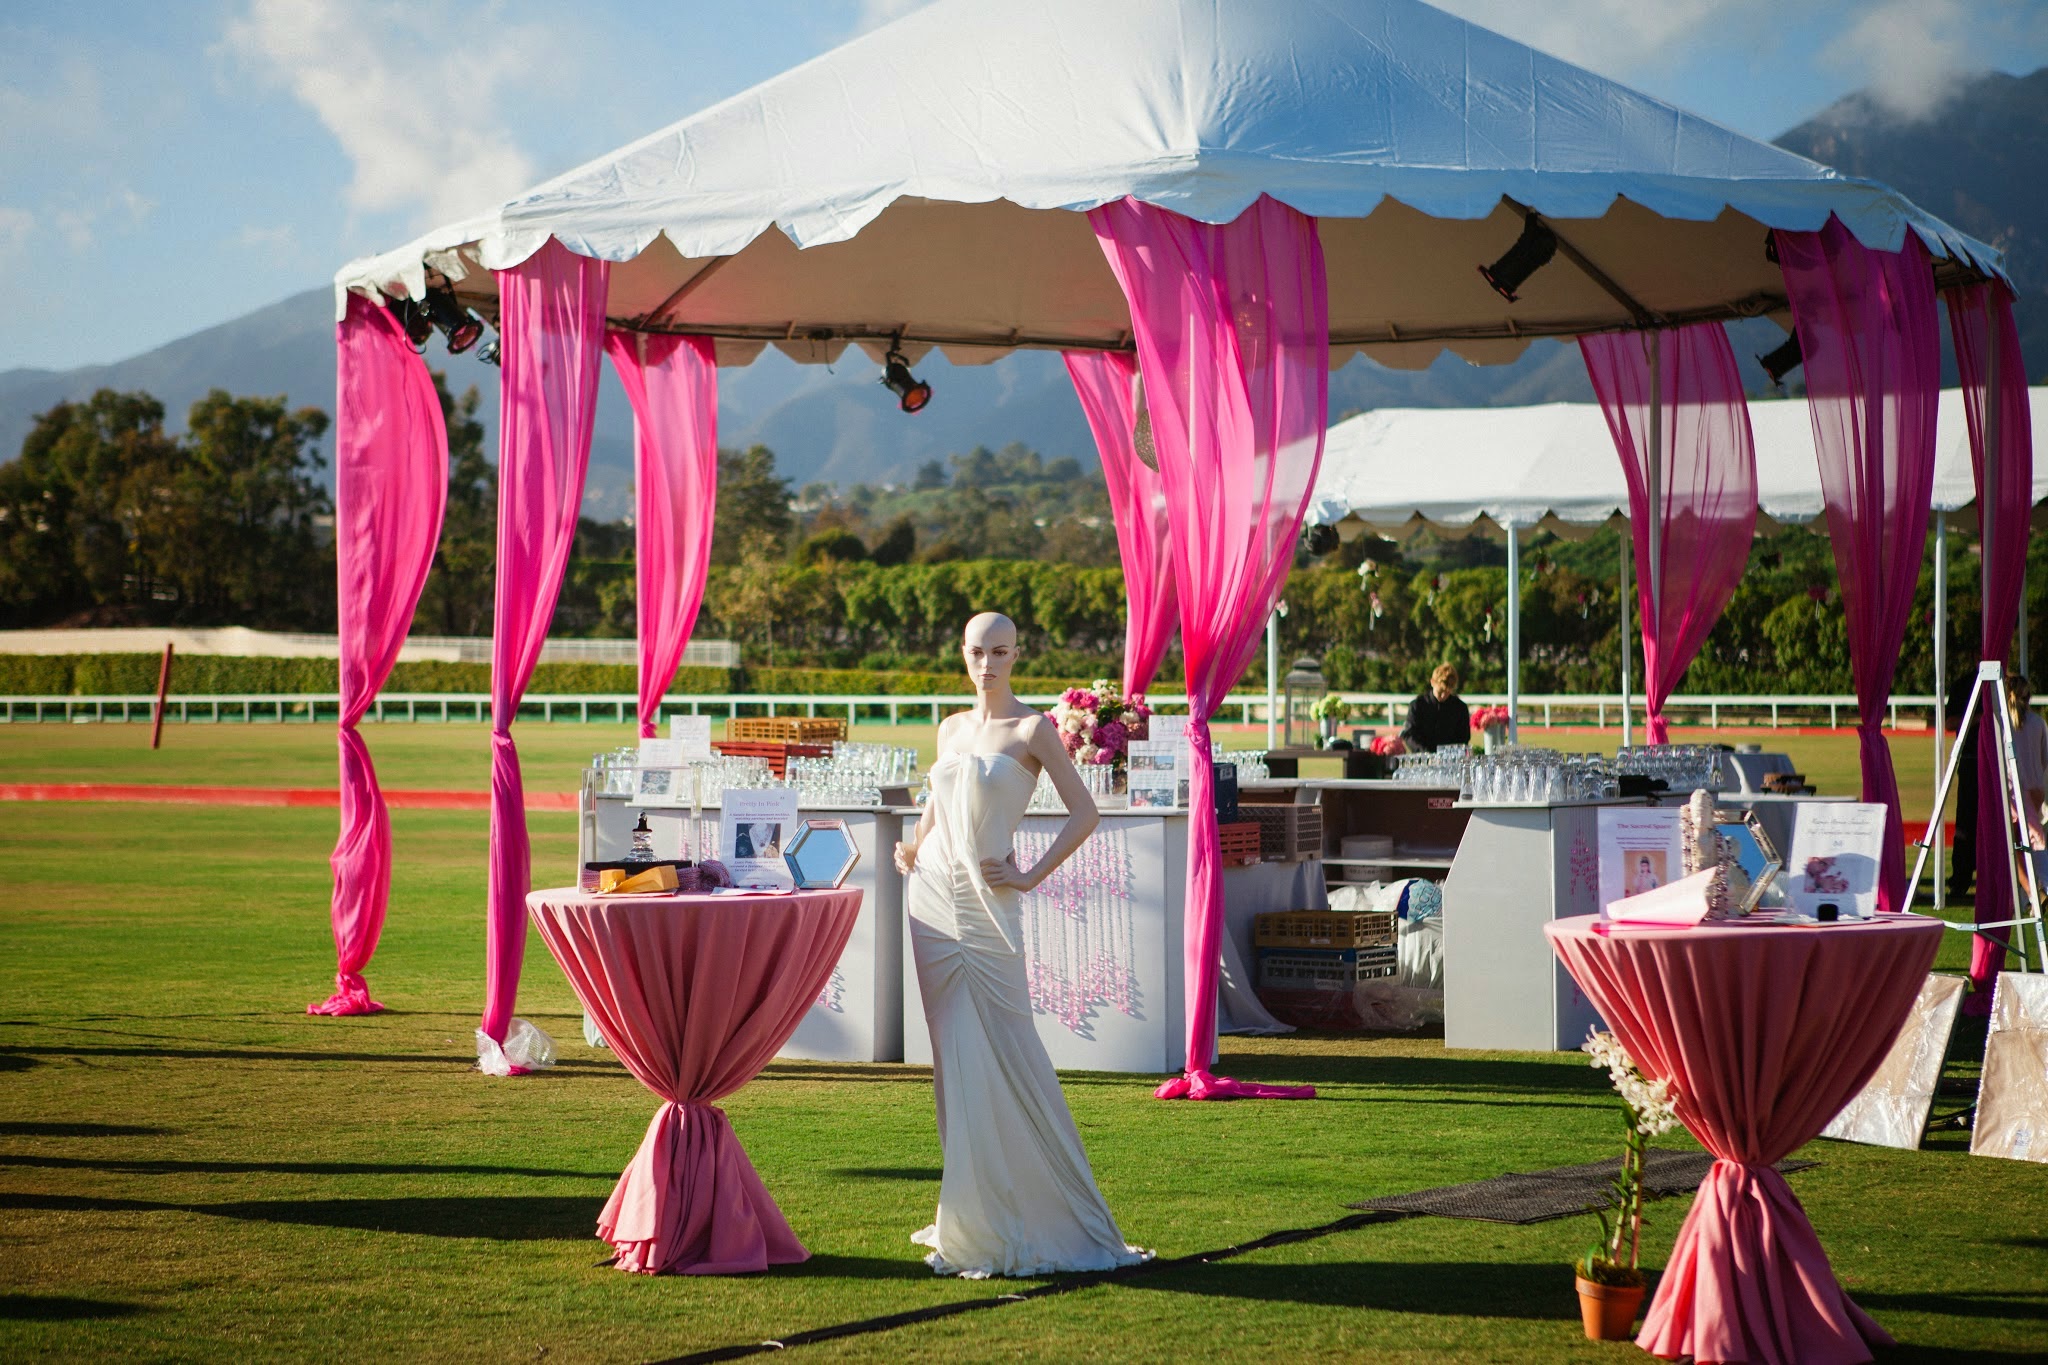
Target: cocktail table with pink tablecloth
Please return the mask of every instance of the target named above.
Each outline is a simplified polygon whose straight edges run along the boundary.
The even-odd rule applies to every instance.
[[[854,927],[862,896],[854,889],[773,895],[605,896],[565,888],[532,892],[528,913],[602,1036],[631,1074],[665,1100],[598,1219],[598,1235],[616,1248],[618,1268],[645,1273],[742,1273],[805,1260],[809,1254],[787,1225],[715,1101],[752,1079],[789,1038],[821,992]]]
[[[1659,1357],[1797,1365],[1846,1365],[1873,1359],[1868,1346],[1892,1341],[1841,1289],[1802,1207],[1773,1164],[1812,1138],[1859,1092],[1883,1061],[1933,962],[1942,931],[1940,921],[1901,913],[1865,922],[1809,926],[1709,923],[1687,929],[1604,928],[1594,916],[1561,919],[1545,926],[1552,948],[1646,1077],[1671,1081],[1679,1120],[1716,1157],[1676,1243],[1636,1344]]]

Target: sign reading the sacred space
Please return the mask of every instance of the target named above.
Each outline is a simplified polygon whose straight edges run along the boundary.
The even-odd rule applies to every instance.
[[[1656,809],[1602,807],[1598,812],[1599,887],[1598,902],[1604,919],[1608,903],[1650,892],[1683,878],[1683,841],[1678,808]]]

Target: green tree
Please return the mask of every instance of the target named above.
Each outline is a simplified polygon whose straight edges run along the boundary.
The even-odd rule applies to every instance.
[[[436,370],[433,376],[448,434],[449,486],[439,545],[414,618],[414,628],[424,633],[457,636],[479,636],[491,634],[494,611],[497,509],[497,471],[485,456],[484,427],[476,416],[481,398],[473,385],[459,400],[450,395],[444,374]]]
[[[870,560],[878,566],[893,566],[909,562],[915,556],[917,541],[916,525],[909,516],[903,515],[891,522],[886,532],[872,547],[869,554]]]
[[[787,542],[795,527],[790,481],[776,474],[774,452],[758,443],[743,452],[720,450],[718,458],[718,512],[711,553],[713,564],[738,564],[755,544],[766,544],[778,550]]]

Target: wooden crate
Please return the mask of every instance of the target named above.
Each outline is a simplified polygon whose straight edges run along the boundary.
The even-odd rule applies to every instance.
[[[1321,857],[1323,850],[1322,812],[1318,806],[1292,804],[1240,804],[1240,816],[1256,821],[1261,827],[1261,856],[1263,860],[1285,862]]]
[[[775,742],[789,744],[828,744],[846,740],[848,736],[847,722],[843,719],[783,717],[736,718],[727,721],[726,740],[732,741]]]
[[[831,745],[742,740],[721,740],[712,742],[712,747],[723,756],[736,757],[758,757],[766,760],[773,775],[779,779],[786,777],[788,759],[792,758],[827,757],[831,751]]]
[[[1254,916],[1255,946],[1262,950],[1332,950],[1393,948],[1397,943],[1396,915],[1391,911],[1370,911],[1295,910]]]
[[[1237,822],[1219,825],[1222,859],[1226,865],[1243,866],[1255,864],[1261,861],[1261,827],[1255,820],[1241,820]]]

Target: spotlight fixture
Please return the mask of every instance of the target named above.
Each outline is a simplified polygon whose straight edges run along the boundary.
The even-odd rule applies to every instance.
[[[1517,302],[1519,290],[1530,276],[1551,259],[1557,248],[1556,234],[1536,216],[1526,217],[1521,234],[1511,248],[1494,265],[1478,267],[1479,272],[1489,285],[1509,303]]]
[[[1764,248],[1764,255],[1767,262],[1773,265],[1780,265],[1780,260],[1775,237],[1775,230],[1766,232]]]
[[[477,359],[487,364],[498,366],[502,365],[500,343],[498,338],[492,338],[484,343],[477,351]]]
[[[931,399],[932,391],[929,383],[919,380],[911,373],[901,352],[892,346],[886,357],[884,372],[880,382],[898,396],[900,409],[905,413],[915,413],[923,409]]]
[[[1312,557],[1323,557],[1336,550],[1342,541],[1336,527],[1326,524],[1314,524],[1304,528],[1302,538],[1305,549]]]
[[[1789,334],[1783,343],[1767,354],[1759,354],[1756,358],[1765,371],[1775,387],[1783,389],[1785,376],[1803,363],[1803,356],[1796,331]]]
[[[457,300],[452,289],[444,286],[428,287],[421,307],[433,326],[442,332],[446,340],[446,351],[452,355],[463,353],[475,345],[482,336],[484,325],[481,319]]]
[[[426,311],[418,301],[402,297],[387,298],[387,306],[397,319],[415,351],[423,351],[433,332],[433,323]]]

